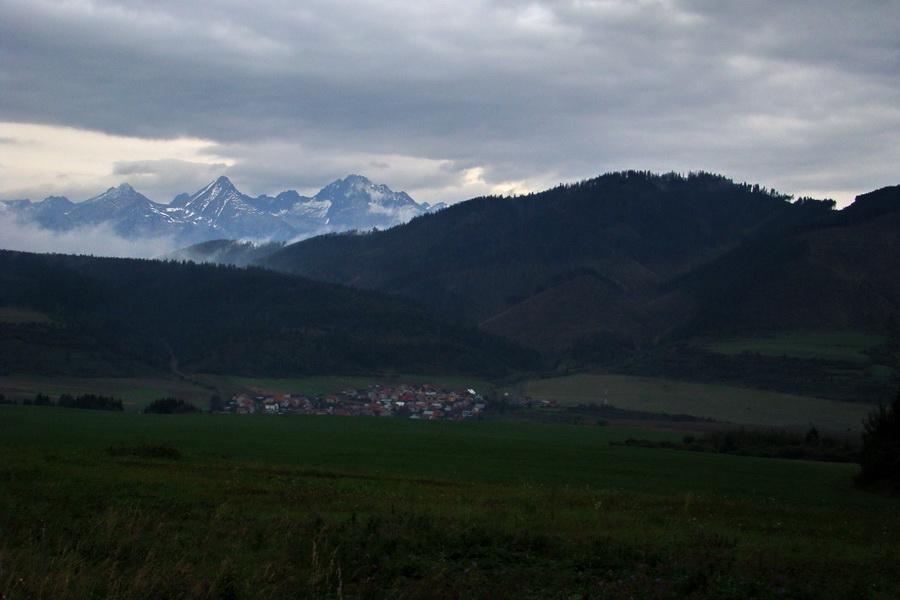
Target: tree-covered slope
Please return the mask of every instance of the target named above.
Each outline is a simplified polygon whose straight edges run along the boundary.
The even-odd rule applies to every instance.
[[[142,370],[168,370],[218,372],[253,375],[295,375],[382,370],[425,372],[460,372],[500,375],[512,369],[535,367],[534,355],[470,327],[438,321],[414,302],[373,292],[362,292],[260,269],[127,259],[115,259],[0,251],[0,306],[42,317],[0,323],[1,371],[82,374],[128,374]]]
[[[672,283],[673,293],[683,297],[690,309],[684,312],[684,333],[720,332],[725,331],[744,333],[765,330],[815,329],[854,330],[900,333],[900,185],[859,196],[854,203],[842,211],[831,213],[799,230],[755,238]]]
[[[658,317],[661,340],[623,367],[627,372],[699,380],[711,380],[837,399],[869,402],[888,399],[900,383],[900,186],[861,195],[849,208],[824,215],[800,229],[760,236],[662,287],[660,297],[643,307]]]

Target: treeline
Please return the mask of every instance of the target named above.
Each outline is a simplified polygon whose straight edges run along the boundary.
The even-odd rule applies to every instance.
[[[845,440],[823,436],[813,427],[808,430],[805,435],[778,430],[760,430],[743,428],[722,432],[709,433],[699,437],[685,436],[681,441],[667,440],[658,441],[630,438],[622,442],[618,440],[610,444],[642,447],[719,453],[768,458],[797,459],[831,462],[858,462],[860,458],[860,444]]]
[[[605,419],[622,419],[653,420],[673,422],[715,422],[714,419],[684,414],[657,413],[625,409],[607,404],[588,403],[566,408],[567,412],[578,415],[590,415],[598,419],[598,424],[605,424]]]
[[[185,414],[189,413],[202,412],[201,410],[192,404],[186,402],[182,399],[178,399],[170,397],[153,400],[144,410],[143,413],[168,414]]]
[[[56,407],[98,410],[123,411],[123,401],[119,398],[94,394],[84,394],[77,396],[63,392],[55,402],[49,395],[39,393],[32,399],[23,399],[22,404],[26,406],[52,406]],[[203,411],[185,400],[172,397],[154,399],[142,412],[146,413],[167,414],[183,414],[201,412]],[[15,404],[15,402],[0,394],[0,404]],[[217,396],[213,396],[211,403],[222,402]]]
[[[94,394],[83,394],[79,396],[75,396],[71,394],[65,393],[59,396],[58,400],[54,402],[47,394],[39,393],[32,399],[23,399],[23,405],[47,406],[54,406],[64,408],[71,408],[97,410],[119,411],[123,411],[123,404],[121,399],[110,396],[106,396]],[[6,403],[10,404],[14,403],[0,394],[0,404]]]

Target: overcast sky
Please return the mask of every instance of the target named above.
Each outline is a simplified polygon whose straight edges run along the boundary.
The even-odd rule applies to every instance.
[[[798,196],[830,197],[845,205],[857,194],[900,182],[900,3],[893,0],[657,0],[456,0],[449,2],[417,0],[0,0],[0,199],[39,199],[58,193],[78,202],[126,181],[154,201],[167,203],[179,192],[193,192],[223,173],[242,191],[253,196],[293,189],[310,195],[335,179],[357,172],[423,202],[454,202],[487,193],[522,193],[625,169],[686,172],[705,170]]]

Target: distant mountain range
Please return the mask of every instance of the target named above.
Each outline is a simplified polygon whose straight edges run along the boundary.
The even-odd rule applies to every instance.
[[[220,177],[192,195],[180,194],[167,205],[153,202],[126,183],[82,202],[75,203],[64,197],[49,197],[39,202],[21,200],[1,202],[0,209],[24,223],[33,223],[47,230],[62,232],[107,225],[125,239],[166,237],[184,245],[217,239],[230,239],[260,241],[293,241],[324,233],[388,228],[406,222],[416,216],[440,209],[445,205],[419,204],[404,192],[394,192],[384,185],[376,185],[361,175],[351,175],[331,183],[311,198],[302,196],[292,189],[274,197],[263,195],[254,198],[240,192],[227,177]]]
[[[256,244],[232,240],[210,240],[181,249],[152,269],[134,269],[133,283],[110,270],[88,302],[84,283],[67,272],[22,275],[39,268],[30,262],[0,283],[0,304],[36,310],[49,320],[69,305],[80,323],[93,323],[107,294],[129,304],[128,322],[145,312],[159,318],[145,328],[149,337],[163,330],[181,360],[194,356],[194,369],[237,369],[252,357],[255,373],[282,372],[329,358],[329,372],[377,365],[397,336],[403,365],[418,361],[417,352],[429,354],[430,370],[460,362],[485,362],[492,352],[505,355],[495,371],[529,364],[527,352],[540,352],[546,374],[585,369],[750,386],[835,399],[870,402],[894,397],[900,376],[900,185],[860,194],[852,205],[835,211],[834,201],[792,197],[710,173],[664,174],[630,171],[609,174],[525,196],[473,198],[435,213],[358,176],[336,181],[308,200],[289,192],[273,197],[247,198],[222,178],[191,196],[182,196],[162,208],[124,186],[75,206],[60,197],[20,208],[37,221],[59,210],[69,224],[115,222],[136,235],[172,226],[204,228],[224,237],[255,239],[331,227],[357,231],[311,237],[295,243]],[[274,270],[355,289],[354,302],[323,301],[321,314],[345,324],[319,327],[306,315],[307,292],[300,288],[287,300]],[[367,295],[413,302],[440,320],[426,324],[426,311],[390,308],[366,336],[378,342],[359,343],[354,336],[370,327],[378,309],[361,301]],[[199,285],[200,270],[190,270],[191,261],[262,267],[248,270],[271,279],[238,282],[242,268],[216,270],[215,285]],[[455,342],[428,336],[440,334],[447,318],[466,325]],[[157,297],[174,284],[180,304],[159,312]],[[339,347],[372,349],[366,361],[350,362]],[[393,228],[371,231],[372,218],[383,216],[378,229],[420,213],[420,217]],[[228,333],[272,326],[269,337]],[[284,315],[267,317],[266,306],[283,302]],[[402,335],[387,324],[399,319],[413,325]],[[326,348],[318,336],[333,330],[341,332]],[[143,276],[162,286],[139,293]],[[200,313],[209,321],[201,332],[192,327]],[[105,321],[95,331],[122,329]],[[15,330],[9,352],[14,352],[20,331]],[[216,297],[215,312],[203,304]],[[217,335],[221,345],[203,345]],[[178,327],[161,323],[178,317]],[[247,351],[230,359],[237,346]]]

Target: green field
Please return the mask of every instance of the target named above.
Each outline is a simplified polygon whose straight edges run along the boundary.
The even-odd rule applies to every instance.
[[[633,437],[663,439],[666,434],[608,428],[481,422],[418,422],[399,419],[209,415],[166,416],[0,405],[0,515],[0,595],[6,598],[632,598],[897,598],[900,591],[895,569],[900,561],[900,505],[897,500],[853,488],[854,465],[789,461],[614,446],[608,442]],[[160,457],[155,450],[175,447],[183,455],[178,459]]]
[[[49,376],[16,374],[0,377],[0,391],[7,399],[21,403],[25,399],[33,399],[37,393],[47,394],[55,400],[62,394],[67,393],[74,395],[97,394],[122,398],[126,411],[140,411],[155,399],[171,396],[181,398],[193,403],[198,407],[207,408],[210,396],[217,391],[203,382],[174,377],[89,378],[64,376]]]
[[[889,337],[885,335],[855,331],[810,331],[780,333],[762,337],[745,338],[704,342],[701,347],[713,352],[731,355],[747,353],[767,356],[836,361],[844,361],[854,363],[863,363],[871,360],[864,352],[885,343]]]
[[[662,379],[615,375],[580,374],[561,378],[528,381],[522,387],[523,392],[536,398],[552,398],[567,406],[608,403],[619,408],[655,413],[684,414],[737,424],[758,425],[770,427],[813,426],[822,429],[860,431],[863,419],[873,407],[864,405],[818,399],[795,395],[719,385],[674,381]]]

